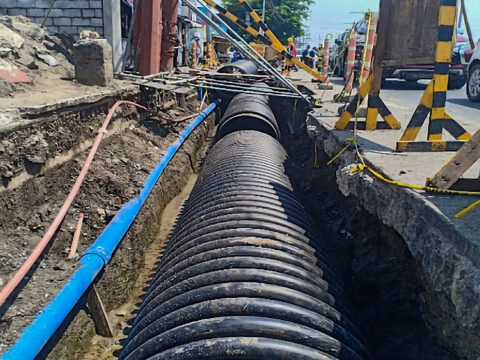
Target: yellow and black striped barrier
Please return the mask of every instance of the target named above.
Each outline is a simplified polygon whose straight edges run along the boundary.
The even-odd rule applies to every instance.
[[[257,40],[263,43],[263,44],[271,46],[272,42],[267,38],[261,34],[255,29],[248,25],[232,13],[228,11],[220,5],[211,0],[204,0],[207,4],[216,10],[226,18],[231,21],[242,29],[247,32],[253,37]]]
[[[428,86],[401,139],[397,143],[397,152],[403,152],[457,151],[472,136],[462,126],[448,115],[445,109],[449,78],[449,73],[452,54],[454,43],[457,8],[457,0],[441,0],[438,24],[438,36],[435,57],[435,71],[433,79]],[[415,141],[428,115],[430,116],[427,141]],[[443,140],[443,130],[446,129],[457,141],[447,141]]]
[[[401,125],[384,103],[379,96],[369,96],[369,98],[366,121],[358,121],[352,122],[350,121],[355,115],[360,105],[369,94],[373,80],[373,74],[371,74],[359,89],[358,93],[350,103],[339,119],[335,124],[335,128],[339,130],[351,130],[355,128],[358,130],[392,129],[400,129]],[[378,122],[377,119],[379,113],[386,122]]]
[[[238,26],[248,32],[259,41],[272,47],[276,51],[289,60],[294,64],[308,73],[317,79],[321,82],[325,81],[324,76],[308,66],[289,53],[286,48],[278,39],[265,23],[254,9],[248,4],[246,0],[238,0],[240,4],[245,7],[250,16],[259,26],[263,31],[266,37],[262,35],[256,30],[250,27],[249,31],[245,24],[234,15],[230,13],[212,0],[205,0],[207,3],[228,18]],[[259,35],[255,36],[252,30]],[[227,16],[224,12],[231,14]]]

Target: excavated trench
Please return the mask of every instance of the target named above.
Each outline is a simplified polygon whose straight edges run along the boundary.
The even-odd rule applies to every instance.
[[[404,240],[398,233],[362,208],[354,197],[345,197],[338,188],[335,165],[326,166],[330,158],[309,140],[305,123],[305,114],[299,109],[293,119],[283,117],[289,110],[273,104],[275,114],[282,124],[291,123],[282,129],[283,144],[289,155],[286,168],[293,185],[314,220],[319,232],[323,235],[323,244],[336,272],[342,280],[359,328],[374,359],[381,360],[448,360],[478,360],[480,349],[478,334],[465,330],[455,316],[454,306],[444,294],[434,291],[422,269],[421,264],[413,257]]]
[[[477,345],[475,335],[465,332],[454,317],[454,309],[442,295],[433,291],[419,264],[413,257],[399,234],[370,215],[358,205],[354,198],[345,198],[338,189],[334,167],[326,167],[328,157],[319,151],[315,157],[313,144],[308,138],[304,123],[305,113],[294,103],[290,113],[283,102],[281,107],[273,101],[272,106],[281,128],[282,142],[288,156],[283,163],[293,192],[297,194],[308,215],[289,218],[296,225],[307,226],[312,216],[312,231],[320,235],[314,240],[327,259],[332,272],[343,289],[339,302],[350,318],[359,340],[348,344],[345,348],[354,349],[359,353],[335,353],[335,347],[330,343],[329,355],[341,359],[370,358],[380,360],[412,359],[419,360],[476,360]],[[242,304],[245,310],[236,311],[220,301],[215,309],[209,306],[200,309],[216,320],[202,320],[192,315],[197,309],[191,309],[188,301],[182,305],[168,305],[168,299],[210,285],[209,292],[220,290],[212,284],[223,282],[201,275],[205,271],[214,271],[212,277],[226,276],[238,287],[238,282],[252,276],[253,281],[268,281],[257,270],[250,274],[234,269],[243,266],[231,261],[225,265],[218,264],[209,270],[204,270],[205,261],[217,258],[225,245],[212,235],[216,245],[195,244],[184,257],[185,245],[174,245],[193,229],[199,231],[211,225],[216,216],[229,216],[230,212],[221,212],[222,205],[216,205],[214,216],[207,216],[209,209],[203,208],[202,220],[194,221],[182,215],[190,212],[186,201],[165,253],[162,246],[157,271],[141,277],[144,288],[131,303],[136,310],[126,316],[122,334],[108,343],[116,348],[105,357],[100,356],[105,345],[95,345],[84,359],[103,358],[141,359],[157,353],[157,358],[182,358],[179,353],[209,358],[208,352],[202,352],[202,336],[194,337],[195,326],[207,334],[210,355],[227,347],[242,348],[245,352],[229,353],[229,357],[242,356],[252,358],[247,349],[253,349],[266,358],[296,358],[290,348],[286,353],[267,352],[281,344],[258,343],[253,337],[266,332],[276,339],[280,337],[271,322],[259,322],[257,317],[246,325],[233,315],[275,317],[282,317],[278,313],[260,310],[255,314],[255,303]],[[229,251],[227,257],[254,256],[249,246],[270,246],[232,238],[236,246]],[[218,131],[227,143],[238,128],[238,123],[228,125]],[[198,204],[202,198],[201,185],[197,185],[200,189],[195,190],[189,203]],[[260,132],[276,137],[276,127],[257,127]],[[165,281],[180,288],[171,294],[163,295],[166,288]],[[216,342],[215,338],[225,334],[230,335],[228,344]],[[173,351],[163,353],[161,345],[155,345],[156,341],[174,347]],[[248,134],[237,133],[244,140],[259,136],[255,132]],[[285,337],[294,337],[295,329],[284,328]],[[166,311],[158,310],[155,300],[160,304],[167,300]],[[245,171],[240,155],[230,159],[239,162],[239,167]],[[212,228],[223,231],[239,225],[227,222],[227,228]],[[221,157],[207,164],[213,171]],[[217,271],[223,266],[231,271],[228,276]],[[175,331],[163,333],[169,326],[179,326]],[[198,252],[204,254],[197,259],[186,260]],[[252,180],[247,175],[240,191]],[[251,297],[256,289],[242,289]],[[226,167],[234,173],[239,171],[238,166]],[[196,263],[204,264],[196,270],[189,269]],[[168,276],[189,268],[186,274]],[[199,347],[184,346],[191,340]],[[303,341],[315,347],[305,339],[311,334],[303,334]],[[217,318],[226,315],[221,312],[226,310],[230,318]],[[199,298],[205,295],[197,293],[190,295]],[[243,336],[242,340],[235,342],[235,336]],[[180,212],[178,200],[173,206]],[[164,245],[168,240],[162,235],[161,241]],[[221,293],[220,297],[237,295]],[[185,280],[193,277],[193,285]],[[168,317],[172,311],[179,316]],[[287,320],[295,323],[294,315]],[[182,326],[183,316],[188,324]],[[251,223],[249,227],[254,228],[259,225]],[[214,184],[206,189],[217,189]],[[175,271],[168,270],[173,263]],[[256,141],[257,146],[266,139]],[[270,152],[262,148],[261,154]],[[205,247],[195,251],[195,246]],[[182,232],[182,223],[187,228]],[[317,293],[317,298],[326,299]],[[213,301],[209,296],[204,301]],[[275,152],[283,152],[279,147]],[[253,259],[247,268],[252,267]]]
[[[308,139],[305,127],[305,112],[297,104],[271,101],[270,105],[281,129],[270,126],[255,129],[272,140],[280,130],[285,154],[279,160],[285,171],[281,189],[277,189],[288,201],[266,206],[272,213],[262,214],[261,221],[277,221],[270,216],[279,212],[270,206],[281,206],[303,212],[289,217],[288,232],[307,225],[309,232],[303,235],[315,237],[313,251],[301,246],[307,259],[316,266],[328,260],[327,280],[334,284],[332,293],[322,291],[323,282],[302,284],[294,281],[297,275],[284,269],[290,280],[280,279],[286,287],[307,292],[317,300],[332,301],[349,320],[335,325],[346,331],[326,333],[328,326],[314,329],[321,332],[327,341],[323,345],[315,341],[322,336],[304,332],[303,327],[287,327],[302,321],[294,317],[278,319],[280,308],[271,307],[270,312],[261,310],[260,304],[250,303],[256,321],[242,323],[232,308],[224,321],[196,322],[207,330],[211,327],[228,333],[229,329],[243,329],[244,334],[276,333],[281,327],[286,337],[309,338],[312,350],[330,353],[328,359],[344,359],[369,358],[380,360],[410,359],[415,360],[475,360],[475,337],[463,331],[456,321],[451,304],[440,294],[433,291],[422,271],[420,264],[413,258],[401,237],[393,230],[383,225],[359,206],[353,198],[345,198],[338,189],[334,167],[326,167],[326,154],[318,152],[315,160],[313,143]],[[98,286],[105,301],[115,336],[111,339],[98,337],[87,313],[80,312],[48,357],[52,359],[92,359],[141,358],[128,352],[135,352],[135,343],[128,348],[129,339],[142,332],[137,319],[148,312],[141,303],[155,298],[145,294],[153,278],[162,287],[162,270],[154,271],[159,266],[172,261],[172,255],[182,255],[168,238],[184,202],[191,193],[212,133],[208,126],[195,132],[162,179],[104,275]],[[70,274],[74,264],[60,259],[63,255],[79,209],[85,206],[89,196],[93,196],[95,206],[87,206],[87,233],[89,240],[99,232],[106,219],[134,189],[115,182],[111,162],[118,158],[130,168],[120,179],[139,185],[148,170],[138,169],[142,158],[121,159],[129,153],[125,148],[136,144],[139,152],[149,148],[149,141],[162,150],[178,131],[174,128],[166,132],[160,124],[146,120],[121,142],[119,134],[130,128],[119,122],[103,155],[108,161],[98,176],[89,181],[87,189],[67,219],[69,231],[59,234],[60,243],[46,259],[46,268],[40,269],[59,286],[65,280],[57,274],[66,269]],[[8,193],[28,189],[31,193],[39,187],[47,189],[38,198],[34,196],[27,200],[40,203],[42,195],[52,193],[56,183],[71,176],[78,167],[77,162],[67,158],[62,160],[68,167],[59,167],[53,164],[45,169],[45,178],[38,180],[25,175],[15,186],[6,184],[3,196],[8,205]],[[10,215],[22,225],[22,234],[32,233],[32,244],[52,215],[44,209],[37,221],[40,227],[34,227],[19,214]],[[236,240],[237,248],[228,254],[234,257],[265,257],[255,252],[259,242]],[[257,350],[274,349],[278,344],[252,342],[252,336],[244,336],[235,343],[234,334],[230,334],[231,344]],[[268,282],[273,268],[261,270],[266,274],[242,272],[228,275],[233,282],[246,281],[250,275],[255,281]],[[230,167],[231,172],[242,169],[246,189],[250,191],[260,183],[249,178],[246,166],[239,161],[239,167]],[[170,333],[165,339],[178,348],[190,329],[182,328],[180,334]],[[265,352],[266,357],[293,358],[290,351],[306,350],[282,347],[287,353]],[[230,123],[221,135],[227,137],[239,129]],[[215,281],[203,277],[196,286],[215,286]],[[276,249],[270,260],[290,259]],[[113,196],[113,203],[100,198],[102,189]],[[223,245],[216,239],[218,247],[209,249],[213,258]],[[218,308],[210,313],[218,315],[227,306],[218,302]],[[203,229],[201,223],[189,223],[181,218],[178,222]],[[249,296],[260,290],[244,287],[243,292]],[[259,321],[259,314],[276,319],[272,322]],[[203,198],[197,189],[191,202],[198,202]],[[7,332],[10,325],[4,316],[0,325]],[[316,273],[326,271],[321,266],[313,271],[311,265],[301,265]],[[58,182],[46,181],[52,173],[60,177]],[[190,285],[181,283],[181,291],[193,291]],[[340,344],[347,343],[346,348],[354,353],[342,353]],[[327,319],[335,324],[336,314],[332,311]],[[273,145],[273,154],[282,153],[281,147]],[[231,185],[228,175],[223,178],[228,184],[222,188],[228,190]],[[253,204],[236,203],[245,210]],[[272,146],[262,149],[259,154],[272,151]],[[15,231],[4,226],[5,236]],[[49,286],[48,280],[41,282],[42,290]],[[218,186],[204,180],[211,190]],[[218,343],[210,346],[217,349],[226,345]],[[176,229],[178,239],[186,233]],[[33,171],[26,160],[26,173]],[[267,158],[266,168],[275,168]],[[25,198],[15,197],[11,201],[26,201]],[[26,294],[35,292],[29,284]],[[275,293],[273,283],[266,289]],[[27,323],[31,313],[23,314]],[[139,171],[146,173],[139,177],[134,174]],[[245,304],[238,303],[238,308],[245,309]],[[211,289],[228,293],[228,289]],[[150,166],[158,156],[149,159]],[[218,266],[235,267],[233,263]],[[217,214],[224,214],[217,205]],[[79,154],[84,150],[80,141]],[[294,201],[288,193],[295,193]],[[321,249],[321,262],[317,261]],[[20,298],[21,304],[29,300]],[[248,225],[255,228],[257,222]]]

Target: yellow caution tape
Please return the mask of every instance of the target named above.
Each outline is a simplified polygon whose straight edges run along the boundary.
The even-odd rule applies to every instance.
[[[411,184],[399,181],[389,179],[384,176],[373,169],[367,165],[363,164],[358,164],[352,168],[351,173],[361,172],[366,169],[376,177],[381,180],[387,183],[398,186],[408,188],[430,192],[435,193],[449,195],[461,195],[476,196],[480,196],[480,192],[475,192],[454,190],[442,189],[421,185]]]
[[[432,193],[447,195],[477,196],[480,196],[480,192],[466,191],[442,189],[423,185],[412,184],[389,179],[367,165],[366,165],[363,157],[359,151],[355,138],[347,139],[348,144],[334,157],[326,164],[329,165],[336,161],[353,143],[356,147],[357,154],[362,163],[357,164],[351,168],[350,173],[353,174],[367,170],[378,179],[389,184],[401,187],[424,191]],[[458,219],[466,214],[480,205],[480,200],[479,200],[461,211],[454,216]]]

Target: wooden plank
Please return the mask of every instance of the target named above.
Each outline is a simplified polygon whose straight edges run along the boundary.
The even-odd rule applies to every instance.
[[[112,328],[109,322],[107,313],[99,295],[94,285],[92,285],[87,297],[87,304],[93,320],[94,322],[97,334],[104,337],[113,338],[113,333]]]
[[[478,159],[480,159],[480,129],[472,137],[469,141],[465,143],[455,155],[446,163],[442,167],[439,172],[426,181],[431,186],[442,189],[450,189],[463,175],[469,168],[473,166]]]
[[[440,0],[382,0],[382,8],[388,3],[392,16],[390,16],[384,60],[393,65],[398,65],[433,64],[436,47],[438,30],[437,29]]]

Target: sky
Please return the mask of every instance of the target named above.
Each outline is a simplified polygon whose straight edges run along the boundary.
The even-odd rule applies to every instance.
[[[370,9],[376,11],[378,8],[379,0],[315,0],[315,4],[311,6],[311,15],[307,25],[310,30],[312,43],[317,43],[321,37],[322,40],[328,33],[333,33],[335,36],[351,26],[352,23],[358,20],[363,15],[355,13],[351,14],[350,12],[360,12],[364,13]],[[470,23],[472,28],[473,37],[477,40],[480,38],[480,0],[465,0]]]

